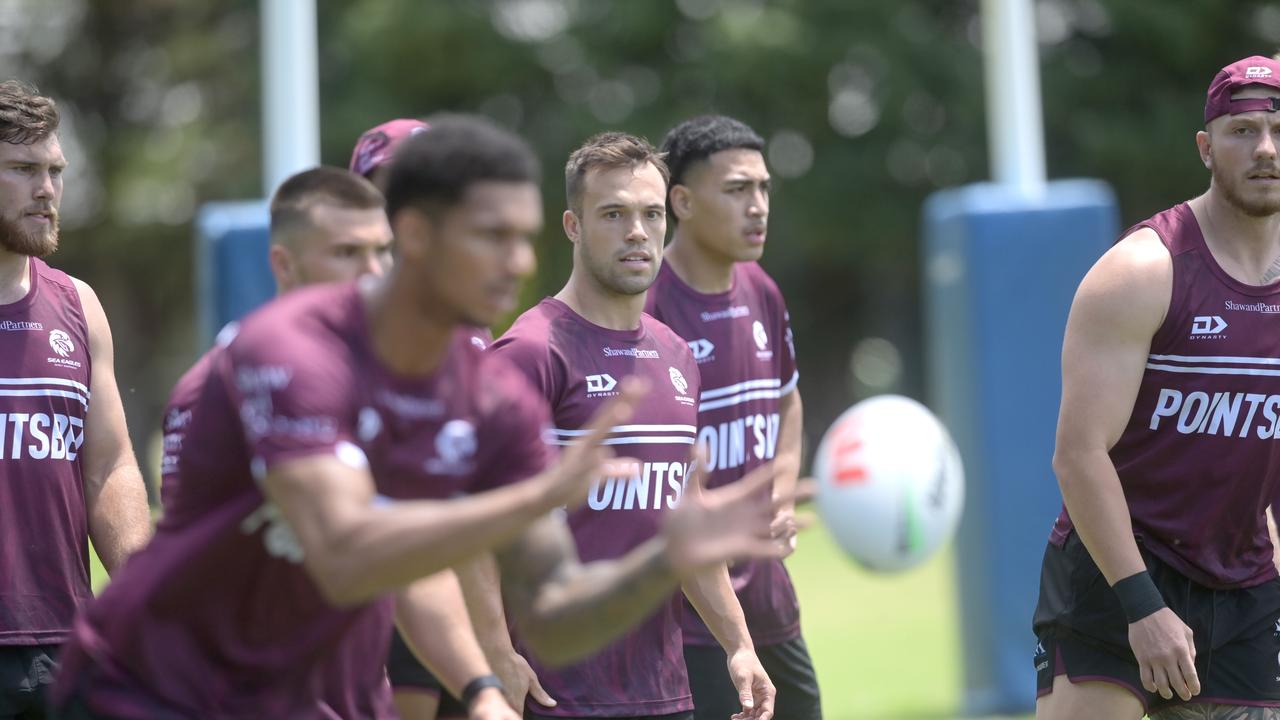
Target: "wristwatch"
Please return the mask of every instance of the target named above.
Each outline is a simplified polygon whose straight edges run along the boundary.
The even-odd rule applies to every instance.
[[[490,674],[476,677],[468,683],[462,690],[461,699],[463,705],[469,710],[478,695],[484,690],[490,688],[495,688],[501,692],[504,688],[502,682],[496,675]]]

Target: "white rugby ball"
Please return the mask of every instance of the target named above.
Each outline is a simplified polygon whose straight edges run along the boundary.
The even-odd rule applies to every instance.
[[[883,395],[861,401],[844,412],[825,433],[815,456],[814,475],[818,483],[817,504],[820,516],[843,550],[860,564],[872,570],[892,572],[908,569],[926,560],[954,534],[963,505],[964,475],[958,450],[942,423],[923,404],[899,395]]]

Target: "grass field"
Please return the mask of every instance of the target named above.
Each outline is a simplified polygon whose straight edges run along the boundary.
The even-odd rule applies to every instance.
[[[800,595],[804,633],[820,678],[826,720],[915,720],[956,718],[961,696],[960,641],[951,551],[942,552],[917,569],[896,575],[882,575],[864,571],[845,558],[820,524],[802,534],[798,552],[787,561]],[[95,590],[105,582],[105,575],[94,554],[92,568]]]

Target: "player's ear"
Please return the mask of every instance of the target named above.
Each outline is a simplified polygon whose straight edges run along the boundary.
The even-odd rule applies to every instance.
[[[669,200],[672,211],[677,220],[683,221],[692,215],[692,195],[688,188],[681,184],[676,184],[671,186],[669,193]]]
[[[1207,169],[1211,169],[1211,139],[1206,127],[1206,130],[1197,132],[1196,137],[1196,143],[1202,162]]]
[[[435,228],[431,220],[420,210],[414,207],[404,207],[391,218],[391,224],[398,257],[410,262],[418,261],[430,253],[430,246],[433,240]]]
[[[570,241],[576,244],[580,238],[581,230],[581,223],[577,214],[571,209],[563,211],[562,220],[562,225],[565,232]]]
[[[294,288],[300,283],[297,272],[296,261],[289,249],[278,243],[272,243],[269,248],[268,260],[273,275],[275,279],[278,292],[285,292]]]

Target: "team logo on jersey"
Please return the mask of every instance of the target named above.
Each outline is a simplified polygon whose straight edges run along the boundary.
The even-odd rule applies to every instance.
[[[50,330],[49,342],[52,349],[60,357],[47,357],[47,363],[69,368],[81,368],[81,363],[68,357],[75,351],[75,347],[68,333],[60,329]]]
[[[690,406],[694,404],[694,399],[686,394],[688,390],[689,383],[680,370],[673,366],[669,366],[669,377],[677,393],[675,398],[679,403]]]
[[[1245,74],[1246,79],[1269,78],[1272,74],[1271,68],[1264,66],[1247,66]]]
[[[688,387],[688,383],[681,372],[676,367],[669,367],[669,376],[672,383],[678,393],[682,395],[686,394]]]
[[[587,392],[589,396],[607,393],[613,391],[618,382],[609,374],[586,375]]]
[[[471,471],[473,458],[478,448],[474,425],[467,420],[455,419],[445,423],[436,435],[435,446],[437,457],[428,461],[426,466],[429,472],[440,474],[465,474]]]
[[[758,350],[756,354],[759,359],[764,360],[771,359],[773,354],[768,348],[768,336],[762,322],[756,319],[752,326],[752,335]]]
[[[695,360],[700,364],[714,359],[712,355],[715,349],[715,345],[705,338],[688,341],[688,345],[693,354]]]
[[[70,337],[65,331],[59,329],[55,329],[50,332],[49,341],[50,345],[56,353],[62,357],[68,357],[74,350],[74,345]]]
[[[1194,316],[1190,335],[1192,339],[1220,339],[1225,337],[1221,332],[1227,328],[1228,324],[1224,319],[1219,316]]]

